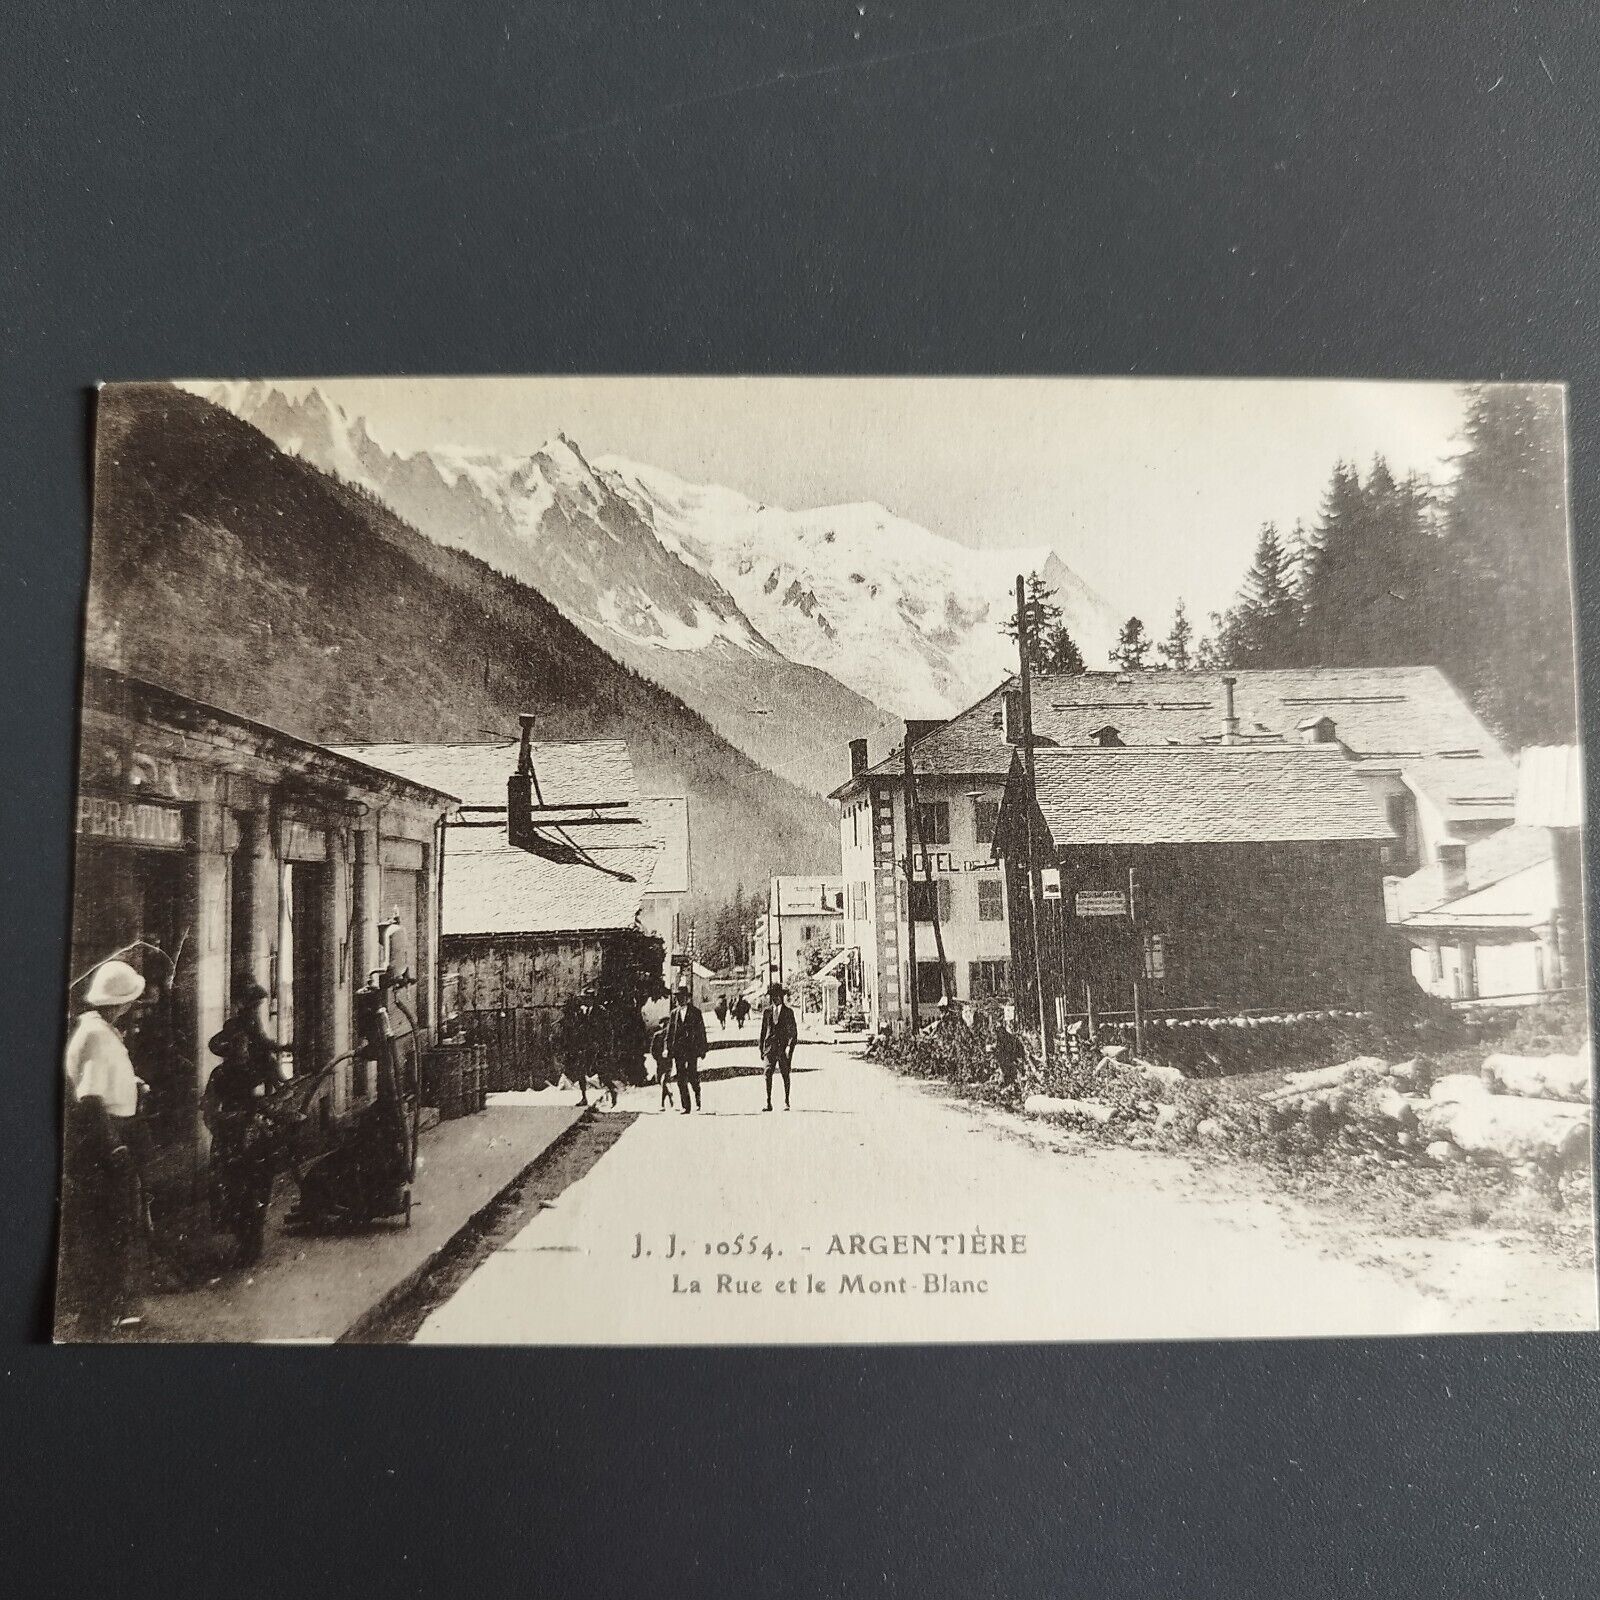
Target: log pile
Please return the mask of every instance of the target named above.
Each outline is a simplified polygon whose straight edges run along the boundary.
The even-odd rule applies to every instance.
[[[1368,1139],[1445,1163],[1462,1159],[1532,1168],[1552,1177],[1581,1167],[1588,1160],[1592,1093],[1590,1053],[1587,1044],[1574,1056],[1537,1057],[1488,1056],[1479,1071],[1433,1075],[1423,1060],[1392,1064],[1368,1055],[1318,1070],[1286,1074],[1283,1083],[1259,1095],[1263,1131],[1279,1132],[1300,1124],[1320,1133],[1336,1126],[1346,1143]]]

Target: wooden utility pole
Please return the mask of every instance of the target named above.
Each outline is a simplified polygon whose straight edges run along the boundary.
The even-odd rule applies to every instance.
[[[906,852],[904,862],[906,882],[906,912],[908,975],[908,1006],[911,1031],[915,1035],[920,1021],[917,979],[916,923],[911,892],[914,882],[914,841],[916,826],[915,808],[916,802],[912,760],[910,724],[907,724],[903,744],[903,805],[906,821]]]
[[[1017,629],[1020,663],[1020,694],[1022,743],[1027,809],[1025,829],[1026,864],[1029,889],[1029,915],[1042,1056],[1047,1068],[1052,1058],[1053,1022],[1045,990],[1041,919],[1042,891],[1035,850],[1034,821],[1038,806],[1034,764],[1029,649],[1030,630],[1026,602],[1024,577],[1019,574],[1016,579]]]

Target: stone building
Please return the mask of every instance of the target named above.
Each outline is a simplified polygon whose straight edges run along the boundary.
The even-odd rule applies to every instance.
[[[268,1023],[280,1041],[292,1042],[295,1070],[313,1072],[352,1049],[355,994],[380,959],[378,924],[398,908],[404,928],[399,956],[419,981],[405,996],[426,1032],[437,1017],[439,844],[443,819],[457,802],[447,790],[402,777],[155,685],[92,664],[86,672],[81,726],[70,969],[73,980],[124,948],[148,980],[146,1003],[130,1025],[130,1050],[150,1089],[143,1111],[154,1149],[156,1198],[186,1201],[197,1195],[207,1146],[197,1106],[214,1061],[205,1045],[226,1019],[233,980],[248,974],[268,988]],[[335,1122],[372,1095],[367,1068],[346,1062],[332,1074],[317,1111],[325,1123]]]

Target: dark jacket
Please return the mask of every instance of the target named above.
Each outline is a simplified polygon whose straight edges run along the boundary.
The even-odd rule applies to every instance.
[[[759,1049],[763,1060],[777,1061],[791,1059],[797,1043],[797,1023],[792,1009],[785,1003],[774,1009],[770,1004],[763,1010],[759,1043]]]
[[[666,1048],[669,1059],[674,1062],[697,1061],[706,1055],[708,1048],[706,1031],[702,1012],[691,1003],[680,1023],[677,1007],[674,1007],[667,1020]]]
[[[611,1064],[612,1032],[607,1015],[600,1005],[592,1004],[586,1013],[575,997],[567,1002],[563,1012],[561,1035],[561,1045],[563,1064],[569,1076],[596,1075],[603,1069],[609,1070]]]

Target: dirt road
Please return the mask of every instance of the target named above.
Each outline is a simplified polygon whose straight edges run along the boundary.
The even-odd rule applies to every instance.
[[[508,1239],[420,1327],[420,1342],[635,1343],[658,1344],[843,1341],[965,1341],[1406,1334],[1595,1326],[1594,1294],[1587,1274],[1490,1241],[1393,1241],[1368,1237],[1334,1217],[1285,1200],[1248,1175],[1210,1171],[1174,1155],[1086,1147],[1046,1126],[958,1103],[837,1047],[802,1047],[791,1112],[766,1112],[752,1048],[715,1052],[708,1060],[702,1113],[659,1110],[656,1089],[625,1091],[622,1109],[635,1119],[592,1165]]]

